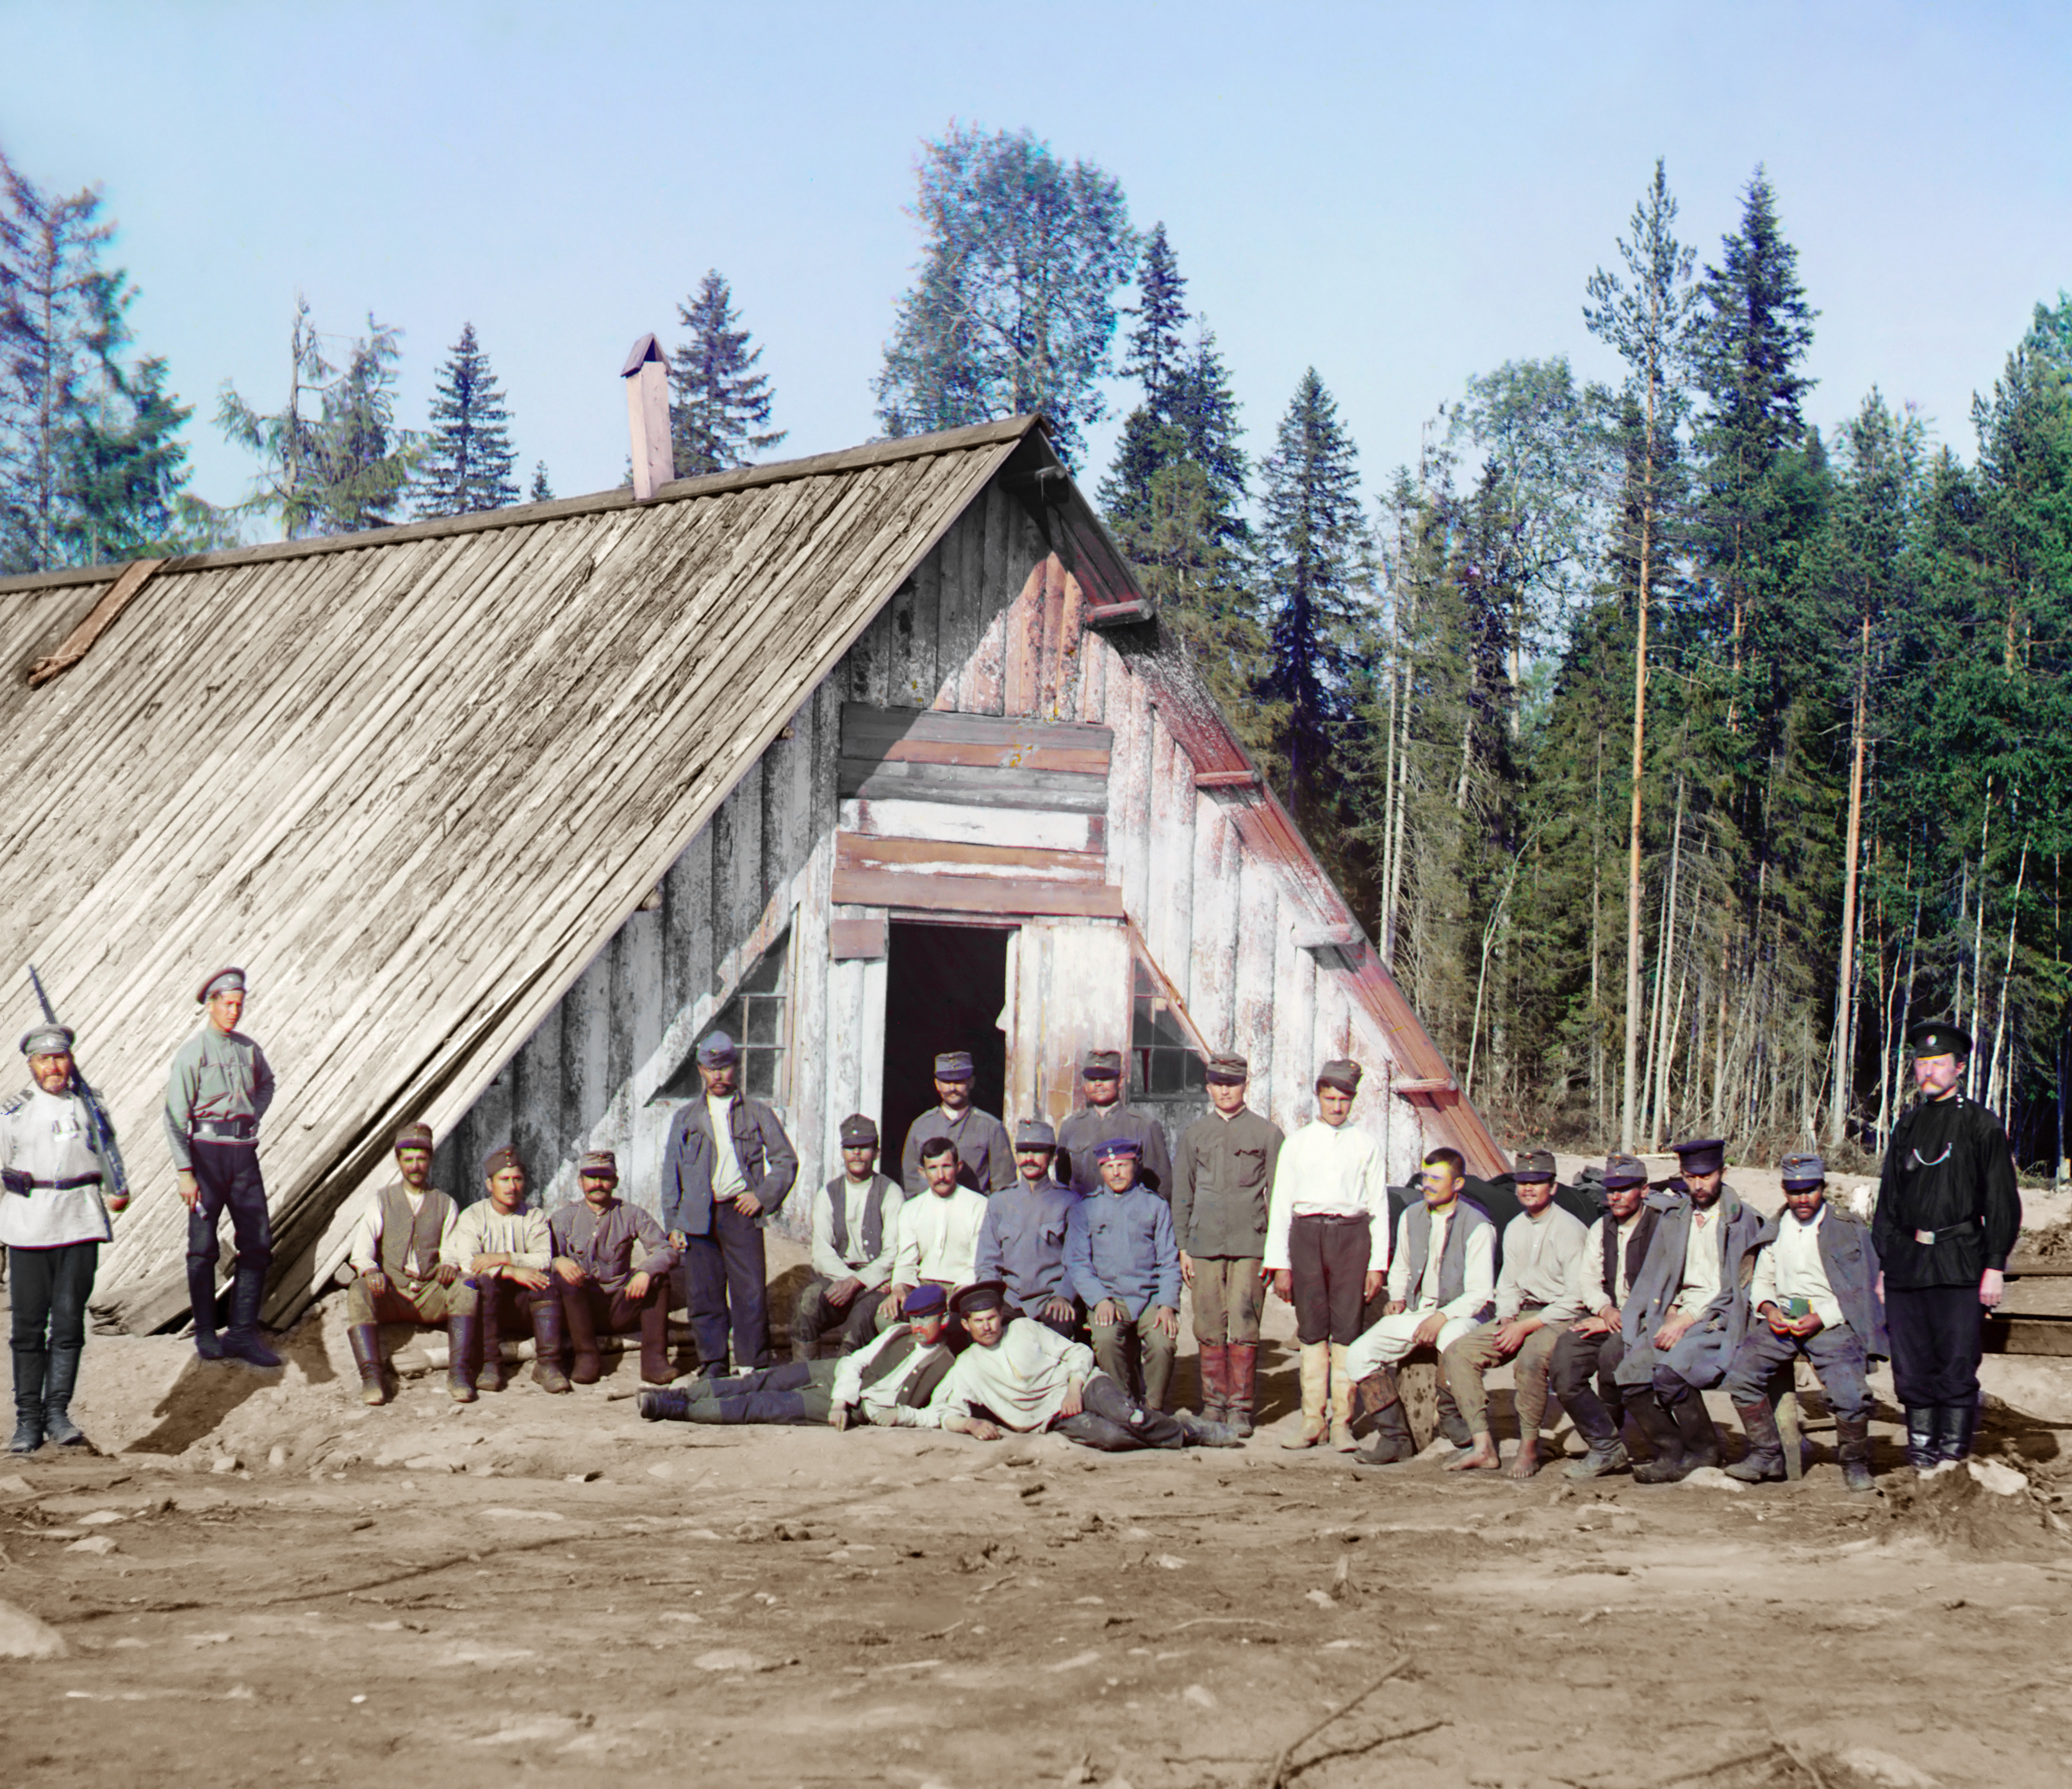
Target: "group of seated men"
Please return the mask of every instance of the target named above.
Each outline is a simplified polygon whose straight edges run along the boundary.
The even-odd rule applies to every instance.
[[[741,1323],[743,1281],[761,1270],[769,1110],[734,1092],[729,1040],[714,1034],[699,1050],[712,1101],[701,1134],[711,1153],[700,1240],[712,1244],[731,1213],[754,1228],[753,1256],[720,1246],[689,1290],[701,1368],[676,1383],[665,1329],[673,1276],[692,1237],[619,1198],[613,1155],[592,1151],[578,1164],[582,1195],[548,1215],[527,1207],[525,1166],[508,1145],[486,1162],[487,1198],[462,1210],[430,1186],[431,1133],[409,1125],[395,1140],[399,1179],[376,1195],[352,1237],[347,1314],[366,1400],[381,1402],[380,1322],[446,1322],[450,1393],[458,1402],[500,1387],[503,1339],[530,1330],[538,1384],[553,1392],[600,1376],[600,1335],[639,1331],[643,1417],[698,1422],[800,1422],[947,1427],[980,1436],[1052,1428],[1096,1448],[1240,1444],[1252,1432],[1260,1316],[1267,1289],[1295,1306],[1302,1421],[1289,1447],[1330,1445],[1373,1466],[1412,1457],[1396,1369],[1420,1354],[1437,1360],[1441,1428],[1459,1448],[1453,1470],[1500,1469],[1484,1378],[1501,1363],[1514,1368],[1517,1478],[1539,1470],[1550,1394],[1566,1409],[1589,1450],[1568,1472],[1668,1483],[1722,1458],[1701,1393],[1724,1384],[1749,1437],[1736,1478],[1782,1478],[1785,1462],[1767,1388],[1780,1365],[1808,1357],[1834,1406],[1846,1483],[1869,1488],[1868,1356],[1887,1351],[1868,1229],[1824,1200],[1824,1167],[1809,1154],[1785,1159],[1786,1211],[1767,1224],[1725,1183],[1723,1145],[1710,1138],[1676,1145],[1682,1174],[1656,1189],[1638,1158],[1610,1157],[1597,1202],[1556,1186],[1551,1154],[1520,1155],[1510,1180],[1516,1210],[1498,1234],[1451,1148],[1426,1155],[1417,1195],[1393,1211],[1378,1145],[1350,1121],[1362,1071],[1342,1059],[1318,1071],[1317,1116],[1291,1138],[1246,1105],[1247,1064],[1221,1055],[1208,1066],[1211,1108],[1169,1156],[1157,1121],[1120,1099],[1120,1055],[1093,1051],[1083,1066],[1087,1102],[1057,1130],[1040,1117],[1005,1126],[971,1105],[969,1057],[948,1052],[936,1062],[939,1104],[911,1127],[898,1182],[879,1171],[877,1125],[859,1113],[840,1127],[843,1170],[816,1192],[810,1225],[812,1277],[794,1303],[791,1363],[779,1367]],[[1169,1410],[1183,1284],[1190,1286],[1202,1382],[1200,1412]],[[733,1302],[736,1371],[726,1372],[727,1300]]]

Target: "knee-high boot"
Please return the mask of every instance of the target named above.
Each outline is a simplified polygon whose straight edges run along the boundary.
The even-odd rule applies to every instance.
[[[45,1440],[45,1396],[48,1359],[47,1351],[41,1348],[30,1349],[17,1347],[12,1350],[17,1423],[8,1450],[12,1454],[26,1454],[35,1452]]]
[[[215,1259],[204,1262],[188,1261],[187,1273],[196,1355],[207,1361],[223,1359],[224,1347],[219,1332],[219,1310]]]
[[[1282,1443],[1284,1449],[1303,1449],[1314,1446],[1326,1437],[1328,1422],[1326,1407],[1330,1370],[1330,1345],[1326,1342],[1301,1344],[1300,1352],[1300,1380],[1301,1399],[1301,1427],[1297,1437]]]
[[[449,1359],[446,1384],[452,1400],[462,1404],[476,1401],[476,1356],[481,1335],[481,1322],[479,1311],[455,1311],[448,1314]]]
[[[569,1376],[574,1384],[596,1384],[602,1376],[602,1364],[589,1286],[586,1285],[556,1289],[573,1357]]]
[[[496,1280],[488,1278],[478,1290],[475,1369],[473,1382],[478,1392],[500,1392],[504,1388],[501,1322],[501,1298]]]
[[[1223,1345],[1199,1343],[1198,1363],[1200,1384],[1198,1413],[1205,1421],[1220,1421],[1227,1419],[1228,1396],[1225,1359],[1227,1351]]]
[[[561,1306],[557,1292],[551,1287],[532,1295],[528,1306],[535,1343],[534,1381],[544,1390],[551,1393],[567,1393],[571,1384],[563,1368],[564,1330]]]
[[[1367,1437],[1367,1445],[1355,1454],[1355,1462],[1364,1466],[1383,1466],[1405,1462],[1415,1458],[1416,1450],[1400,1400],[1399,1384],[1393,1368],[1385,1365],[1360,1381],[1355,1389],[1352,1429]]]
[[[383,1382],[378,1325],[373,1323],[352,1324],[347,1330],[348,1342],[361,1383],[363,1404],[376,1407],[386,1402],[386,1392]]]
[[[1253,1433],[1257,1351],[1257,1343],[1230,1343],[1225,1351],[1224,1382],[1227,1402],[1223,1419],[1243,1438]]]
[[[1354,1452],[1359,1444],[1350,1429],[1355,1383],[1349,1367],[1349,1349],[1346,1344],[1332,1343],[1330,1348],[1330,1445],[1340,1452]]]
[[[88,1446],[87,1437],[72,1419],[68,1406],[76,1381],[83,1348],[76,1345],[50,1349],[44,1385],[43,1424],[45,1437],[50,1441],[60,1446],[82,1447]]]
[[[1696,1464],[1686,1461],[1679,1423],[1650,1388],[1630,1392],[1626,1400],[1627,1410],[1648,1439],[1654,1457],[1634,1466],[1634,1481],[1643,1483],[1666,1483],[1679,1482]]]
[[[261,1339],[258,1326],[267,1269],[264,1264],[249,1265],[240,1260],[235,1276],[232,1326],[224,1339],[224,1355],[263,1372],[280,1368],[282,1360]]]
[[[668,1385],[675,1378],[668,1350],[667,1293],[652,1291],[640,1310],[640,1372],[643,1383],[652,1385]]]

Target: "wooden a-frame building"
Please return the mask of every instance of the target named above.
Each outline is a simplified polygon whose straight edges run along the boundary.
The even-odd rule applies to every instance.
[[[1134,1093],[1181,1122],[1202,1108],[1201,1059],[1222,1047],[1250,1056],[1256,1103],[1289,1128],[1307,1118],[1316,1066],[1348,1053],[1370,1071],[1355,1117],[1384,1144],[1392,1180],[1441,1141],[1489,1174],[1505,1162],[1291,819],[1272,796],[1031,417],[734,472],[351,536],[0,581],[0,651],[5,653],[0,988],[26,1025],[33,960],[112,1104],[140,1196],[104,1257],[95,1305],[134,1330],[184,1318],[184,1223],[159,1122],[166,1063],[199,1019],[192,990],[207,969],[240,962],[253,982],[246,1020],[281,1079],[261,1145],[278,1236],[269,1318],[285,1322],[331,1280],[357,1204],[388,1175],[393,1129],[422,1117],[441,1137],[438,1185],[471,1199],[487,1149],[515,1138],[550,1205],[569,1195],[582,1149],[616,1148],[628,1198],[652,1204],[670,1113],[695,1088],[693,1045],[715,1022],[743,1041],[751,1088],[775,1101],[800,1151],[802,1188],[836,1170],[837,1125],[852,1110],[878,1116],[890,1149],[928,1100],[934,1051],[972,1048],[981,1103],[1008,1116],[1071,1110],[1082,1050],[1128,1046]]]

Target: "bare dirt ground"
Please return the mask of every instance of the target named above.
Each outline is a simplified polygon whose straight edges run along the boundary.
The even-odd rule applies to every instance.
[[[0,1779],[12,1789],[116,1783],[505,1784],[519,1771],[577,1785],[685,1780],[770,1786],[1264,1785],[1274,1778],[1315,1789],[1359,1784],[1651,1786],[2062,1785],[2072,1770],[2072,1664],[2061,1643],[2072,1608],[2072,1372],[2049,1362],[1993,1363],[1986,1480],[1949,1474],[1919,1489],[1883,1421],[1877,1495],[1843,1491],[1817,1395],[1807,1400],[1819,1461],[1797,1487],[1568,1485],[1553,1470],[1526,1483],[1445,1473],[1437,1460],[1356,1474],[1341,1455],[1282,1451],[1296,1400],[1292,1351],[1269,1347],[1262,1383],[1269,1427],[1243,1450],[1099,1457],[1050,1437],[991,1445],[915,1432],[701,1429],[638,1421],[630,1363],[570,1398],[549,1398],[524,1378],[471,1408],[451,1406],[437,1376],[409,1380],[388,1408],[360,1405],[334,1301],[290,1337],[282,1375],[200,1365],[174,1339],[94,1337],[78,1413],[106,1455],[0,1459],[0,1599],[48,1627],[0,1618]]]

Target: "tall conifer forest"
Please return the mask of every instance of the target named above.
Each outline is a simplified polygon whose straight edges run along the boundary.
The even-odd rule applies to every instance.
[[[1815,392],[1807,366],[1822,319],[1790,231],[1790,198],[1756,168],[1723,240],[1688,240],[1667,167],[1637,167],[1634,205],[1582,261],[1573,333],[1427,394],[1430,419],[1415,442],[1355,442],[1324,364],[1306,365],[1279,413],[1247,420],[1183,241],[1132,221],[1123,181],[1022,131],[956,125],[921,147],[913,285],[886,308],[882,362],[855,380],[893,435],[1045,409],[1062,451],[1270,783],[1309,833],[1468,1093],[1501,1134],[1598,1150],[1717,1133],[1744,1153],[1815,1145],[1849,1166],[1873,1158],[1910,1094],[1905,1033],[1924,1016],[1955,1016],[1975,1038],[1969,1092],[2004,1115],[2023,1162],[2054,1174],[2066,1158],[2072,1075],[2072,923],[2063,872],[2072,816],[2072,298],[2043,294],[1996,380],[1944,434],[1879,393]],[[101,189],[55,194],[0,156],[0,574],[198,549],[251,537],[338,533],[505,504],[552,495],[546,465],[471,324],[446,356],[422,428],[397,413],[401,327],[325,329],[298,296],[259,360],[285,370],[279,389],[242,394],[224,380],[203,415],[249,456],[247,491],[215,505],[191,491],[177,370],[132,339],[133,285]],[[682,306],[670,362],[680,472],[744,464],[784,441],[762,350],[716,270]]]

